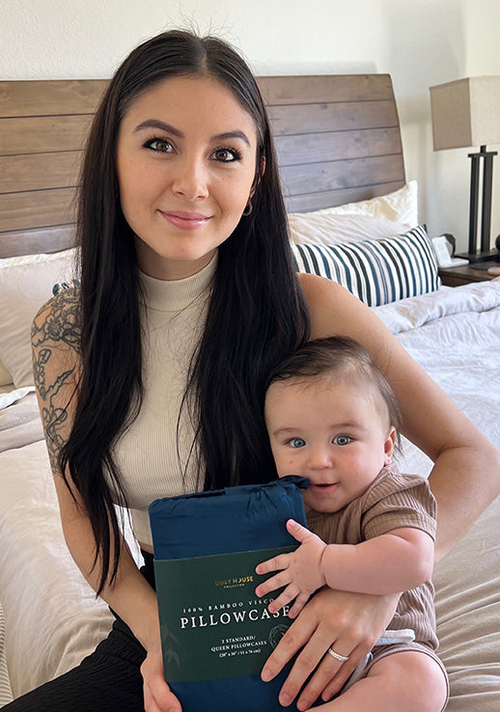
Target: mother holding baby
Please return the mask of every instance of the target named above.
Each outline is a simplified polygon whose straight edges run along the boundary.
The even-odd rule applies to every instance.
[[[37,390],[68,548],[89,583],[117,616],[112,632],[79,667],[4,707],[10,712],[101,710],[181,712],[181,706],[164,679],[147,507],[155,498],[273,479],[276,475],[263,414],[266,379],[279,362],[312,338],[341,334],[361,342],[392,386],[402,411],[402,432],[435,462],[429,481],[438,504],[437,558],[442,558],[500,490],[500,455],[409,356],[369,309],[335,283],[293,271],[286,217],[267,113],[254,78],[242,58],[222,40],[176,31],[161,34],[137,47],[117,70],[96,113],[85,156],[79,204],[78,234],[81,251],[81,288],[62,291],[40,310],[33,325],[33,355],[37,370]],[[280,694],[280,703],[307,710],[319,696],[326,700],[336,694],[391,620],[398,597],[363,595],[323,589],[307,604],[265,664],[261,678],[269,681],[298,653]],[[145,567],[139,571],[120,533],[113,504],[123,504],[130,510],[134,533],[145,555]],[[343,653],[345,662],[326,654],[330,646]]]

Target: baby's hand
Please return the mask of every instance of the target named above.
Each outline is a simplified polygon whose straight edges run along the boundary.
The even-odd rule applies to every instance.
[[[275,571],[279,571],[277,575],[271,577],[257,587],[255,592],[257,596],[261,597],[274,590],[286,586],[285,590],[267,607],[271,613],[278,611],[295,598],[295,601],[289,613],[289,617],[295,618],[313,593],[319,588],[325,585],[325,579],[321,567],[321,558],[326,545],[320,538],[291,518],[286,524],[288,532],[301,544],[296,550],[288,554],[283,554],[259,564],[256,568],[256,574],[263,574]]]

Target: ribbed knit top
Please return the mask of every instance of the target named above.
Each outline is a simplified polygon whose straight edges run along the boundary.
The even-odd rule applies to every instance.
[[[194,492],[197,487],[193,458],[189,459],[189,465],[185,474],[185,467],[194,438],[194,430],[186,408],[182,409],[177,437],[178,420],[191,358],[203,330],[210,291],[210,285],[215,272],[217,258],[194,276],[176,281],[163,281],[141,274],[146,303],[141,303],[141,318],[143,330],[143,361],[144,399],[139,415],[115,445],[116,458],[129,505],[134,534],[141,543],[153,545],[147,508],[154,499]]]

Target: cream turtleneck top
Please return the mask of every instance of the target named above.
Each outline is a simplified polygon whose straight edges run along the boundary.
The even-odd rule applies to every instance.
[[[145,295],[145,304],[141,303],[141,318],[143,330],[143,363],[144,399],[139,415],[116,443],[115,453],[129,505],[134,534],[141,543],[153,545],[147,508],[154,499],[193,492],[197,489],[196,474],[192,457],[185,475],[184,471],[195,433],[185,406],[181,412],[179,441],[177,445],[177,425],[191,357],[203,331],[211,283],[216,267],[216,256],[208,265],[195,275],[182,280],[164,282],[141,274]]]

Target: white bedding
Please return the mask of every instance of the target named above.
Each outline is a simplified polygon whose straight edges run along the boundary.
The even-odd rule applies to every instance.
[[[6,450],[20,447],[42,439],[43,431],[36,396],[32,389],[22,388],[12,392],[17,395],[7,405],[1,406],[2,401],[0,397],[0,452]]]
[[[45,446],[30,426],[26,436],[36,440],[27,445],[19,429],[15,447],[0,453],[0,473],[2,484],[0,512],[0,600],[5,613],[7,661],[12,689],[15,696],[70,668],[88,652],[110,627],[110,615],[103,603],[97,602],[72,561],[63,540]],[[443,288],[437,292],[377,308],[376,312],[396,335],[403,345],[491,440],[500,447],[500,294],[500,281],[492,281],[452,289]],[[498,498],[447,558],[436,567],[435,577],[440,653],[450,673],[451,691],[450,712],[500,710],[500,547],[496,540],[500,515],[500,502]],[[406,471],[427,475],[431,465],[427,457],[406,441],[401,466]],[[17,424],[24,406],[27,419],[34,401],[29,404],[19,401]]]

